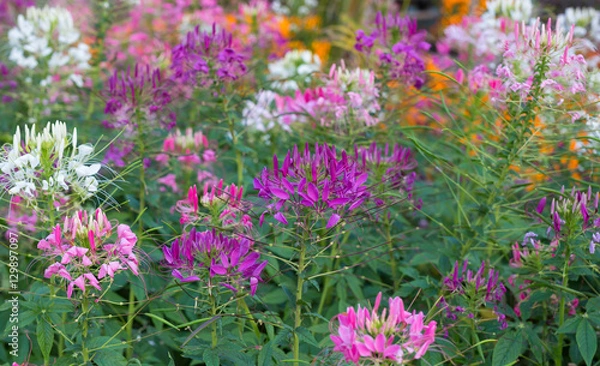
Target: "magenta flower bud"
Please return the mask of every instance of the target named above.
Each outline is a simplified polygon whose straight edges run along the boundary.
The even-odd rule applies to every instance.
[[[536,210],[538,214],[542,214],[543,211],[545,207],[547,201],[547,197],[543,197],[539,202]]]

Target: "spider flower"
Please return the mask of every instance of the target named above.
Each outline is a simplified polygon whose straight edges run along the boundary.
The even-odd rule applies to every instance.
[[[68,134],[66,124],[60,121],[53,123],[48,123],[40,133],[36,133],[36,126],[29,127],[25,126],[24,140],[22,140],[21,130],[18,126],[13,138],[12,145],[8,144],[0,154],[0,183],[10,195],[17,195],[29,201],[49,196],[54,201],[58,201],[61,197],[74,196],[84,199],[89,198],[98,192],[99,184],[97,177],[102,164],[91,162],[95,148],[88,144],[77,145],[77,130],[74,128],[72,135]]]
[[[283,91],[292,91],[300,89],[298,83],[309,83],[311,79],[311,75],[321,70],[321,62],[319,57],[308,50],[293,50],[287,52],[283,58],[273,62],[268,65],[270,79],[275,80],[273,84],[273,88]]]
[[[368,147],[361,147],[355,146],[355,153],[354,158],[358,163],[363,171],[368,171],[373,178],[375,184],[381,184],[383,188],[390,188],[397,191],[400,190],[406,193],[409,199],[412,197],[412,191],[416,175],[412,170],[416,168],[417,163],[413,156],[412,151],[408,148],[395,144],[391,150],[387,143],[382,149],[374,142]]]
[[[546,231],[553,234],[556,241],[574,234],[573,230],[591,236],[589,244],[589,252],[594,255],[596,245],[600,243],[600,215],[598,215],[598,211],[600,196],[599,192],[594,193],[590,187],[585,191],[577,191],[574,186],[569,194],[564,194],[564,186],[563,193],[558,199],[553,198],[550,206],[550,216],[553,224]]]
[[[200,220],[222,229],[231,229],[235,233],[249,233],[253,226],[251,217],[244,212],[249,211],[249,205],[242,200],[243,192],[243,187],[238,187],[234,184],[223,187],[223,179],[216,184],[205,183],[203,194],[199,197],[197,188],[195,185],[189,188],[187,197],[177,202],[176,209],[181,214],[180,223],[185,224],[192,223]],[[201,208],[206,211],[203,215]]]
[[[369,54],[373,52],[378,56],[380,66],[386,70],[390,78],[398,80],[410,85],[420,88],[424,83],[423,73],[425,69],[424,52],[430,49],[430,44],[425,41],[426,32],[417,30],[417,21],[408,17],[403,17],[398,14],[385,16],[380,11],[375,18],[375,29],[369,34],[362,30],[357,31],[355,49],[362,53]]]
[[[134,249],[137,242],[137,238],[128,225],[120,224],[115,227],[108,219],[101,209],[97,209],[93,214],[89,214],[85,211],[78,211],[71,217],[65,217],[62,227],[58,223],[46,238],[39,241],[37,248],[44,252],[44,256],[57,260],[45,270],[44,277],[49,278],[56,276],[68,281],[67,295],[70,299],[75,288],[79,288],[84,294],[88,285],[102,292],[101,282],[123,270],[130,270],[133,274],[138,275],[138,261]],[[116,230],[116,238],[113,236]]]
[[[176,156],[178,161],[183,164],[186,168],[191,168],[204,162],[210,162],[214,161],[214,150],[208,149],[209,143],[207,137],[200,131],[193,132],[192,128],[187,128],[184,135],[178,130],[169,134],[163,143],[163,153],[158,154],[154,159],[164,165],[168,163],[171,155]],[[202,157],[198,154],[204,149]]]
[[[230,82],[237,79],[247,72],[247,68],[244,62],[246,57],[233,48],[232,35],[224,30],[218,31],[214,24],[211,32],[202,31],[198,25],[193,31],[187,33],[185,40],[173,49],[171,67],[174,79],[184,84],[200,86],[210,85],[214,81]]]
[[[476,311],[487,303],[494,303],[493,310],[497,315],[500,328],[504,330],[507,326],[505,315],[499,312],[499,305],[503,299],[507,289],[499,279],[499,272],[491,268],[486,268],[485,262],[482,262],[478,270],[474,272],[468,269],[468,263],[466,260],[461,264],[457,261],[454,266],[452,273],[443,279],[443,288],[447,294],[441,304],[445,308],[447,316],[451,319],[456,320],[456,313],[462,313],[469,312],[468,316],[473,317]]]
[[[252,242],[246,238],[229,237],[218,233],[214,230],[210,231],[199,232],[193,227],[189,233],[184,232],[181,237],[175,240],[170,247],[163,245],[163,252],[166,266],[173,269],[171,274],[182,282],[191,282],[202,281],[206,283],[209,289],[219,284],[235,292],[248,286],[252,295],[256,292],[262,270],[267,266],[267,260],[259,262],[260,254],[252,248]]]
[[[103,121],[104,127],[115,129],[126,128],[126,134],[133,134],[142,122],[146,126],[170,129],[174,127],[176,122],[176,115],[168,107],[172,100],[171,96],[167,89],[167,85],[161,75],[160,69],[152,69],[148,66],[144,67],[136,64],[133,70],[129,69],[120,75],[116,70],[108,81],[108,89],[105,94],[107,100],[104,112],[111,119]]]
[[[53,75],[65,74],[70,81],[78,86],[83,86],[82,71],[89,68],[88,62],[91,57],[88,45],[80,41],[80,31],[75,28],[72,16],[68,10],[62,8],[48,7],[40,8],[28,7],[25,15],[18,15],[16,26],[8,31],[8,44],[10,48],[9,60],[26,69],[34,70],[41,75],[40,85],[45,86],[54,81]]]
[[[430,345],[434,342],[437,323],[433,320],[426,325],[423,312],[406,312],[402,299],[398,297],[389,299],[389,307],[384,309],[380,315],[378,312],[382,296],[381,291],[376,298],[375,305],[372,310],[359,306],[355,309],[349,306],[346,311],[336,316],[332,321],[334,323],[332,333],[330,337],[334,344],[334,351],[342,353],[346,361],[359,365],[359,363],[368,361],[377,364],[393,361],[396,364],[406,364],[416,359],[420,359],[427,351]]]
[[[285,215],[290,209],[295,217],[301,217],[305,211],[327,219],[327,229],[335,226],[343,217],[362,205],[371,195],[366,184],[369,174],[363,171],[343,150],[338,158],[335,147],[324,144],[316,144],[312,154],[308,144],[301,153],[296,145],[293,150],[288,152],[280,165],[278,158],[274,156],[272,169],[265,168],[259,177],[254,179],[254,187],[258,192],[259,197],[267,202],[267,210],[261,216],[260,223],[262,224],[266,213],[270,212],[276,220],[283,224],[287,225],[288,221]]]

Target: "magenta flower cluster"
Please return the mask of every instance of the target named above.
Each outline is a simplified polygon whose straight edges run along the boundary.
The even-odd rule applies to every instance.
[[[589,252],[594,255],[596,245],[600,243],[600,216],[598,212],[600,197],[600,192],[594,193],[590,187],[585,191],[577,191],[574,186],[570,193],[565,195],[564,186],[560,193],[562,194],[558,199],[553,198],[550,205],[550,216],[552,224],[548,229],[548,233],[553,233],[556,245],[560,239],[570,235],[591,232],[591,239],[589,243]],[[547,198],[543,198],[537,209],[538,214],[542,214],[546,206]],[[577,229],[577,233],[570,232]]]
[[[445,297],[441,297],[440,306],[445,309],[447,317],[452,320],[457,320],[457,314],[468,313],[467,316],[474,317],[476,309],[488,303],[494,303],[493,310],[497,315],[499,324],[501,329],[507,328],[506,316],[499,312],[499,305],[502,301],[506,292],[506,288],[503,283],[499,280],[499,272],[491,268],[486,268],[485,262],[482,262],[476,273],[468,269],[468,261],[465,260],[462,265],[457,261],[454,266],[452,273],[443,279],[443,289],[449,294]]]
[[[71,217],[66,217],[63,226],[56,225],[48,237],[39,241],[37,247],[44,252],[45,257],[60,259],[48,267],[44,273],[44,277],[49,278],[56,276],[68,281],[67,297],[71,298],[75,288],[79,288],[84,294],[88,285],[102,292],[101,281],[107,277],[114,278],[115,273],[125,270],[130,270],[133,274],[138,275],[138,260],[134,252],[134,248],[137,242],[137,238],[128,225],[121,224],[116,227],[117,239],[111,239],[115,229],[101,209],[97,209],[93,215],[88,215],[87,211],[78,211]]]
[[[177,202],[176,209],[180,214],[180,224],[187,224],[199,221],[224,229],[232,230],[235,233],[244,233],[249,234],[253,226],[252,219],[247,213],[250,209],[249,204],[242,200],[243,192],[243,187],[238,187],[234,184],[223,187],[223,179],[216,184],[205,183],[203,194],[199,197],[197,188],[195,185],[189,188],[187,197]],[[206,212],[203,216],[200,208],[205,208]]]
[[[148,66],[144,67],[136,64],[133,70],[129,69],[124,73],[119,74],[116,70],[108,81],[108,90],[104,92],[107,99],[104,113],[112,117],[102,122],[106,128],[121,129],[127,127],[127,133],[133,134],[139,123],[150,126],[170,129],[176,126],[176,114],[168,108],[172,100],[171,95],[159,69],[152,69]]]
[[[254,188],[259,191],[258,196],[266,201],[268,211],[263,212],[260,219],[261,226],[267,212],[273,213],[276,220],[286,225],[289,224],[284,212],[291,210],[296,217],[302,216],[301,212],[308,211],[328,220],[326,227],[330,228],[336,225],[344,215],[361,206],[371,195],[366,184],[368,177],[368,173],[361,170],[357,163],[348,157],[345,151],[341,151],[339,158],[335,147],[316,143],[312,154],[308,144],[301,153],[296,145],[293,150],[288,152],[280,166],[278,158],[274,156],[272,169],[265,168],[260,176],[254,179]]]
[[[412,192],[417,174],[413,170],[416,168],[417,164],[410,149],[396,144],[391,149],[387,143],[382,149],[374,142],[367,147],[361,147],[355,146],[355,154],[354,158],[363,171],[367,171],[373,179],[373,184],[381,184],[386,191],[388,189],[405,192],[408,198],[412,198]]]
[[[426,32],[418,30],[416,20],[409,17],[403,17],[398,14],[385,16],[380,11],[375,18],[375,29],[369,34],[362,30],[357,31],[355,49],[366,54],[375,53],[379,60],[380,65],[388,71],[390,77],[419,88],[424,84],[423,72],[425,68],[425,63],[423,57],[424,52],[430,49],[430,44],[425,41]]]
[[[214,81],[226,82],[235,80],[247,72],[247,68],[244,62],[246,57],[234,49],[232,35],[224,30],[218,31],[214,24],[211,32],[201,31],[199,25],[192,31],[187,33],[185,41],[174,48],[172,52],[172,64],[173,78],[182,84],[201,86],[209,85]]]
[[[358,365],[362,361],[369,361],[373,364],[379,364],[391,361],[396,364],[405,364],[422,357],[434,341],[437,324],[434,320],[426,324],[424,314],[406,311],[401,297],[389,298],[389,308],[384,308],[380,315],[378,312],[382,296],[379,292],[372,310],[358,306],[356,310],[352,307],[348,307],[345,313],[339,314],[332,320],[334,329],[330,337],[334,344],[334,351],[342,353],[347,361]]]
[[[256,292],[261,273],[267,264],[267,260],[260,262],[260,254],[253,249],[253,242],[246,238],[229,237],[213,230],[200,232],[193,228],[188,233],[184,232],[181,237],[175,240],[170,247],[163,245],[163,252],[166,266],[172,268],[172,275],[182,282],[193,282],[200,281],[205,282],[209,289],[218,284],[235,292],[248,286],[252,295]]]

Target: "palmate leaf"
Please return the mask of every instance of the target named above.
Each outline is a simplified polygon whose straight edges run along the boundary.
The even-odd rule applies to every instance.
[[[520,356],[524,340],[521,329],[517,331],[512,331],[505,334],[499,339],[494,349],[492,359],[492,366],[502,366],[511,365]]]

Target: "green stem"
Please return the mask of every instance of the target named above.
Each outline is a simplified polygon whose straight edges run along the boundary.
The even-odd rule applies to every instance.
[[[141,165],[140,166],[139,178],[140,182],[139,201],[139,208],[137,242],[138,247],[142,247],[143,227],[143,221],[142,217],[145,209],[145,191],[146,187],[145,180],[145,171],[144,162],[145,148],[143,132],[143,123],[138,111],[136,111],[138,126],[138,141],[140,161]],[[127,360],[133,357],[133,324],[136,306],[135,303],[135,294],[133,284],[131,281],[129,285],[128,311],[126,329],[127,339],[130,346],[126,351]]]
[[[257,338],[257,340],[260,340],[260,331],[252,314],[248,306],[243,298],[242,299],[238,299],[238,305],[247,317],[250,319],[252,328],[254,333]]]
[[[82,355],[84,364],[87,365],[90,360],[88,350],[86,346],[86,341],[88,333],[88,304],[87,299],[84,294],[82,302],[82,318],[83,322],[82,331]]]
[[[243,182],[243,162],[242,155],[238,148],[237,149],[238,143],[238,137],[235,130],[235,121],[231,117],[229,113],[228,106],[228,102],[224,102],[224,110],[228,123],[229,129],[232,139],[232,148],[234,149],[236,157],[237,175],[238,177],[237,182],[238,186],[242,186]]]
[[[217,321],[212,321],[211,326],[211,345],[212,349],[215,349],[217,345],[218,341],[217,334]],[[209,296],[211,308],[211,316],[214,318],[217,314],[216,300],[212,293],[210,293]]]
[[[564,333],[560,333],[558,336],[558,342],[554,357],[556,365],[562,365],[562,355],[564,340]],[[562,277],[562,286],[567,287],[568,285],[568,271],[569,265],[570,249],[568,243],[566,245],[565,260]],[[560,298],[559,313],[559,328],[563,326],[565,317],[566,302],[564,294]]]
[[[294,332],[294,343],[293,347],[294,365],[296,366],[300,365],[298,361],[300,356],[300,341],[299,337],[297,333],[297,329],[301,326],[302,320],[302,300],[304,280],[303,273],[305,269],[306,246],[306,242],[302,242],[300,245],[300,255],[299,259],[297,272],[298,280],[296,292],[296,305],[295,309]]]

